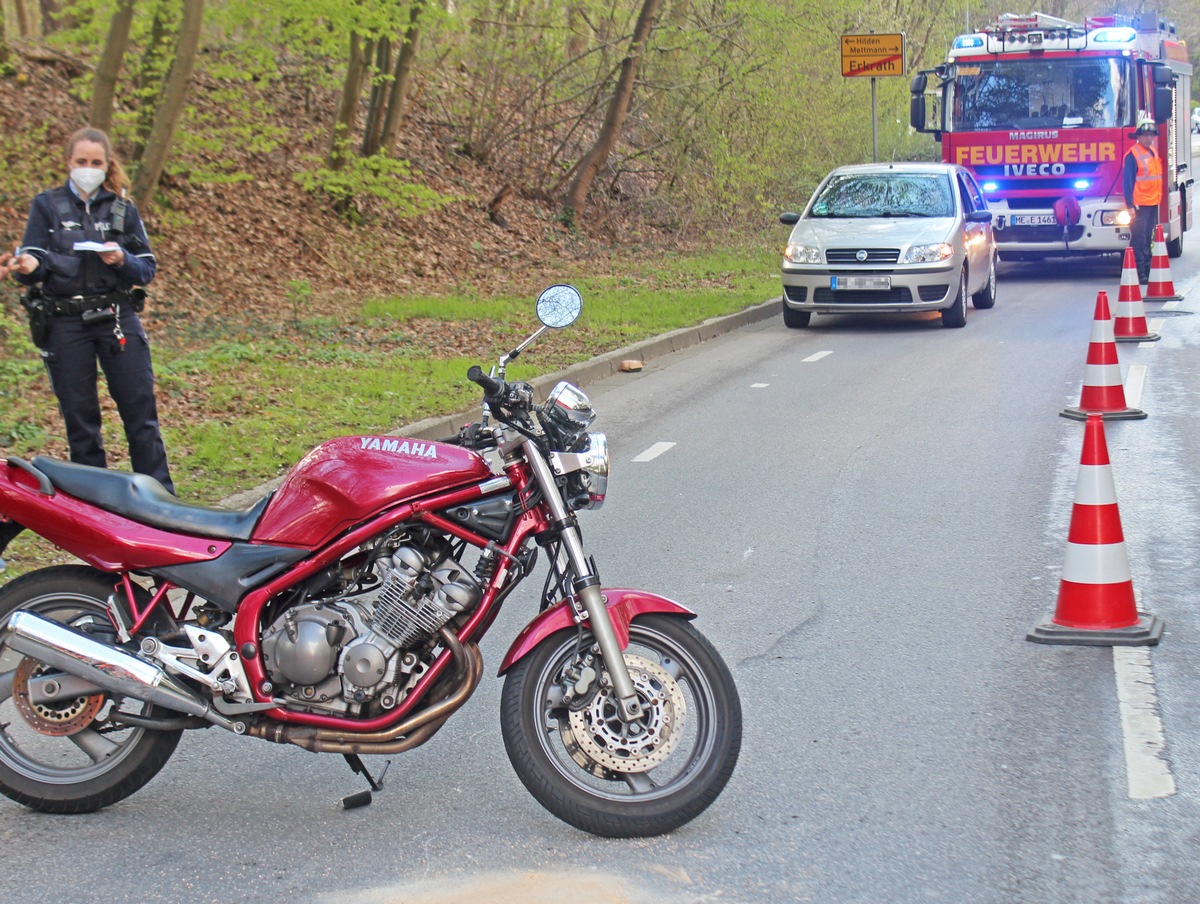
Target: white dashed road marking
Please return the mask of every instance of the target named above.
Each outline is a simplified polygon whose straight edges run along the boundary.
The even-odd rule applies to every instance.
[[[635,462],[648,462],[658,457],[669,450],[676,445],[674,442],[658,442],[653,445],[638,455],[632,460]]]
[[[833,351],[820,351],[802,360],[802,363],[809,363],[818,361],[827,356],[831,355]]]
[[[1169,766],[1162,756],[1166,743],[1164,730],[1158,714],[1158,703],[1149,653],[1147,647],[1112,647],[1126,762],[1128,794],[1131,799],[1146,799],[1167,797],[1176,794],[1176,783]]]
[[[1130,366],[1126,375],[1124,392],[1127,406],[1131,408],[1139,407],[1140,402],[1145,382],[1147,366],[1140,364]]]

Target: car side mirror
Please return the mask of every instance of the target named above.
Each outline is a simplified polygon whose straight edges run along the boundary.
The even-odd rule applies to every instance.
[[[992,212],[988,210],[978,210],[967,213],[966,220],[973,223],[990,223],[993,218]]]
[[[785,212],[780,215],[779,220],[780,224],[791,226],[796,224],[800,220],[800,215],[794,212]]]

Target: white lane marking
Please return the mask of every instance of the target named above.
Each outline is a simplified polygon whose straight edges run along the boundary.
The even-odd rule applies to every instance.
[[[1129,367],[1125,382],[1124,392],[1127,406],[1136,409],[1140,403],[1145,381],[1147,365],[1137,364]]]
[[[769,387],[770,384],[764,383],[753,383],[750,388],[760,389]]]
[[[669,450],[677,444],[673,442],[658,442],[653,445],[638,455],[632,460],[635,462],[647,462],[656,458]]]
[[[1151,799],[1174,795],[1177,789],[1173,774],[1162,755],[1166,744],[1165,734],[1158,713],[1158,704],[1148,647],[1113,647],[1114,666],[1124,742],[1129,798],[1134,799]]]
[[[1147,331],[1150,333],[1161,333],[1165,321],[1161,319],[1147,320]],[[1152,339],[1142,342],[1137,343],[1139,348],[1152,348],[1158,340]]]
[[[802,363],[809,363],[818,361],[827,356],[831,355],[833,351],[820,351],[802,360]]]
[[[1164,303],[1162,310],[1178,310],[1179,301],[1175,300]]]

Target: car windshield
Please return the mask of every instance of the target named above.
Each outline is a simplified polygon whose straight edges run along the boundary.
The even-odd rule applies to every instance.
[[[811,206],[808,216],[819,218],[937,217],[950,217],[955,212],[950,182],[946,175],[937,173],[887,173],[861,173],[834,175],[823,187]]]

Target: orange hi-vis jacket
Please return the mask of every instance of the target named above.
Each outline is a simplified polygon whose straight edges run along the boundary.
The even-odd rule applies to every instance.
[[[1161,160],[1155,151],[1144,147],[1140,144],[1135,144],[1128,152],[1134,156],[1137,163],[1137,172],[1133,192],[1133,204],[1138,207],[1159,206],[1162,196],[1162,165]]]

